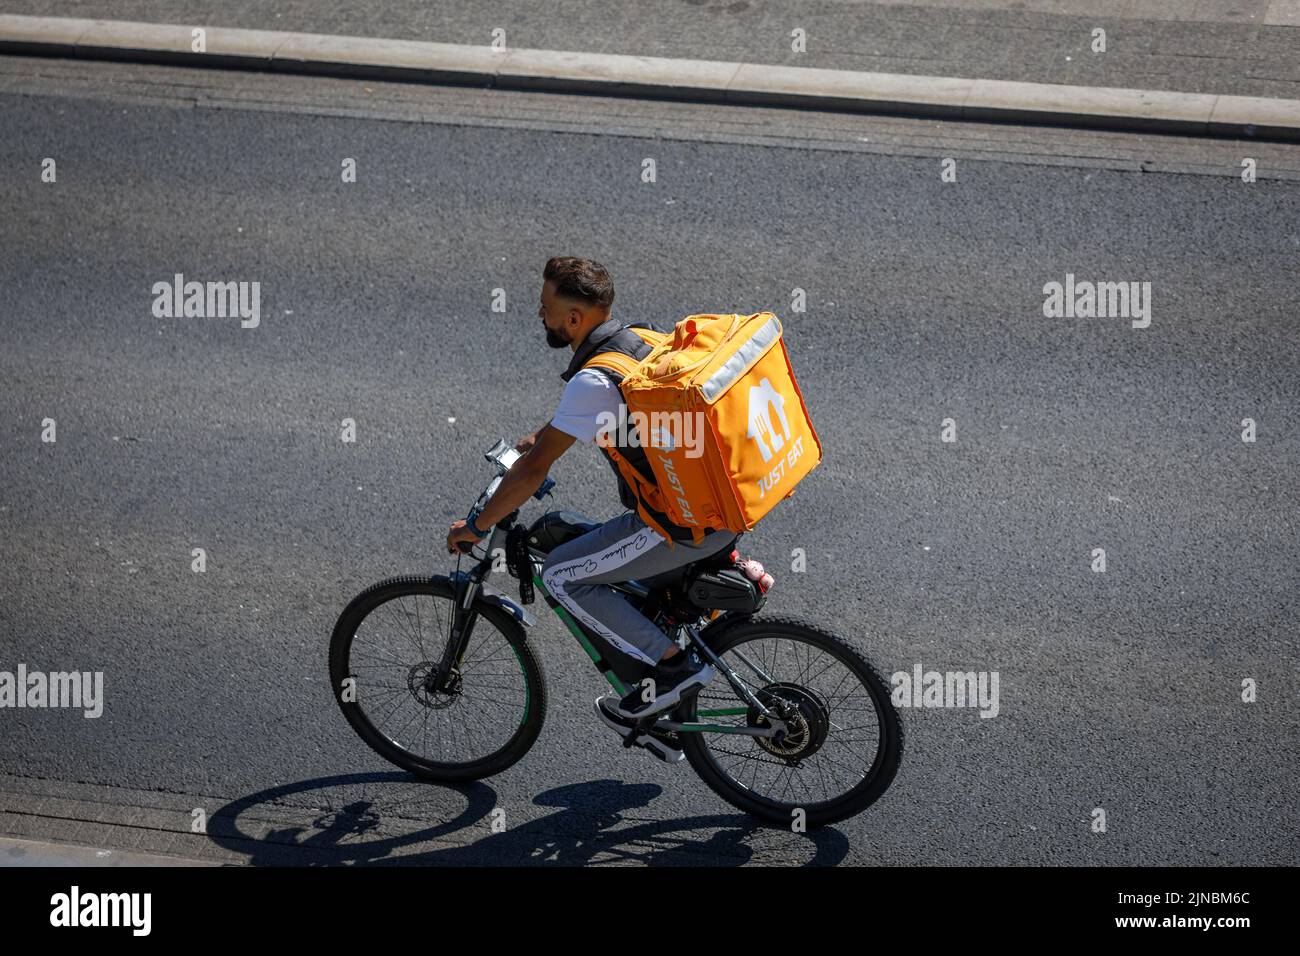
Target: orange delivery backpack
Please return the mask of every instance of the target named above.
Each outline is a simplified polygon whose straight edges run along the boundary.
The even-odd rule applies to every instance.
[[[635,438],[645,451],[656,480],[652,484],[615,449],[617,442],[605,432],[598,439],[638,498],[637,514],[673,545],[670,535],[646,512],[645,503],[678,524],[692,529],[694,542],[702,540],[705,528],[725,529],[737,533],[749,531],[821,461],[822,450],[791,367],[778,317],[769,311],[745,316],[737,314],[696,314],[679,321],[671,333],[632,327],[653,349],[641,360],[616,352],[598,353],[583,366],[608,368],[622,375],[620,386],[629,424],[635,426]]]

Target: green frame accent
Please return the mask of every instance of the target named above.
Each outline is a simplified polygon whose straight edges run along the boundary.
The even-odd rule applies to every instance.
[[[567,610],[557,603],[552,609],[577,640],[594,663],[600,659],[600,655]],[[679,732],[707,732],[729,734],[741,733],[744,729],[739,727],[700,723],[682,724]],[[698,717],[707,717],[740,716],[748,714],[748,707],[735,707],[696,712]],[[603,675],[620,696],[624,696],[632,690],[611,671]],[[533,580],[534,586],[547,596],[551,596],[538,574],[534,573]]]
[[[709,732],[729,734],[743,733],[747,728],[719,725],[691,723],[693,724],[683,724],[678,730],[682,732]]]
[[[601,659],[599,652],[592,645],[568,611],[557,603],[553,610],[577,640],[594,663]],[[632,691],[618,677],[612,670],[607,673],[602,672],[606,679],[620,696],[624,696]],[[534,585],[550,598],[550,593],[545,587],[539,575],[533,574]]]

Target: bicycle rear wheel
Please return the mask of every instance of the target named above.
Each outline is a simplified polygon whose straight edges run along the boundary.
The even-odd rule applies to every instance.
[[[834,823],[861,812],[877,800],[892,782],[903,755],[903,727],[890,698],[888,684],[849,642],[803,621],[782,617],[753,617],[701,636],[767,708],[786,711],[787,737],[781,741],[722,731],[682,732],[683,749],[692,766],[708,786],[734,806],[761,819],[789,828],[801,812],[808,828]],[[738,729],[770,726],[721,676],[679,707],[675,718],[683,723]]]
[[[475,618],[466,650],[447,692],[434,690],[433,682],[449,636],[456,591],[452,582],[444,577],[400,577],[382,581],[358,595],[342,613],[332,635],[330,649],[331,688],[346,718],[365,742],[385,759],[424,778],[446,782],[470,782],[502,771],[518,761],[535,743],[544,721],[547,699],[542,664],[529,647],[523,627],[502,608],[479,600],[474,606]]]

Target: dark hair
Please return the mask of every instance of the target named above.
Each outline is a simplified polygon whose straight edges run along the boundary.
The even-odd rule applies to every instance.
[[[554,282],[556,294],[561,297],[581,301],[589,305],[609,309],[614,299],[614,289],[612,281],[605,267],[598,262],[582,258],[558,256],[550,259],[544,269],[543,278]]]

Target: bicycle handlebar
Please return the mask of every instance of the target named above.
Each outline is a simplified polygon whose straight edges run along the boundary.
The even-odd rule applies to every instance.
[[[508,445],[504,439],[499,439],[483,456],[497,467],[497,474],[479,499],[480,503],[491,497],[501,480],[508,471],[522,456],[516,449]],[[557,483],[548,476],[531,496],[540,501],[546,495],[551,494]]]
[[[516,449],[508,445],[504,439],[500,439],[486,452],[484,457],[496,466],[497,473],[477,499],[475,507],[482,508],[495,492],[511,466],[523,456]],[[540,501],[547,495],[551,494],[557,483],[548,476],[531,496]],[[488,535],[476,542],[458,542],[456,547],[459,553],[469,555],[475,545],[485,542],[491,535],[490,530]],[[518,515],[517,509],[513,514]]]

